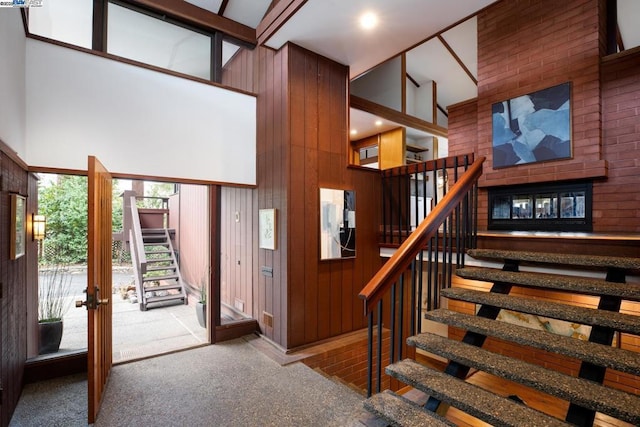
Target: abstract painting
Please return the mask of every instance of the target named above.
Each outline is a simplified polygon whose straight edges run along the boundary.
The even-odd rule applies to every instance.
[[[571,125],[570,102],[571,87],[569,82],[497,103],[492,105],[492,126],[493,168],[499,168],[544,161],[571,158]]]

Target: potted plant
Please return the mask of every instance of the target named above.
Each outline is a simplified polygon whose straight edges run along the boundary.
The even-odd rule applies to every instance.
[[[206,328],[206,312],[207,302],[206,285],[201,283],[200,290],[200,296],[198,301],[196,304],[196,313],[198,321],[201,327]]]
[[[72,301],[70,297],[71,289],[71,277],[65,265],[56,264],[51,268],[43,271],[40,276],[39,285],[38,313],[39,331],[39,354],[56,353],[59,349],[63,331],[63,317],[70,308]]]

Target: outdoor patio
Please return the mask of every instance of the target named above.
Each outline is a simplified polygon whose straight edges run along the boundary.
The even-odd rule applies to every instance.
[[[133,283],[133,272],[131,266],[119,266],[113,268],[113,293],[110,298],[113,312],[113,363],[119,363],[201,345],[206,343],[206,330],[198,324],[194,306],[181,304],[162,306],[140,312],[139,305],[123,298],[119,288]],[[59,353],[82,350],[87,348],[87,309],[74,307],[73,301],[85,299],[84,291],[87,281],[85,268],[74,268],[71,272],[71,307],[64,317],[64,330]]]

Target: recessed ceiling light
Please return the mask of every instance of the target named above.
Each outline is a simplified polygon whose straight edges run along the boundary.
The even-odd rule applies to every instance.
[[[363,29],[368,30],[372,29],[377,26],[378,20],[378,18],[376,14],[372,12],[365,12],[360,18],[360,24]]]
[[[383,124],[382,120],[376,120],[375,123],[376,126],[381,126]]]
[[[358,133],[356,129],[352,129],[350,132],[351,135],[356,135]]]

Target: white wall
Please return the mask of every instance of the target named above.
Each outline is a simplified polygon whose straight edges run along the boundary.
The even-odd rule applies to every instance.
[[[402,63],[400,57],[396,57],[384,63],[379,65],[365,74],[352,81],[350,87],[350,93],[360,97],[388,107],[398,111],[402,111]]]
[[[133,66],[35,40],[27,40],[26,53],[27,151],[24,159],[29,166],[55,168],[87,170],[87,155],[96,155],[111,172],[254,185],[256,181],[256,101],[255,97]]]
[[[26,113],[25,100],[25,35],[19,8],[2,8],[0,12],[0,139],[17,152],[20,157],[24,160],[25,148]]]

